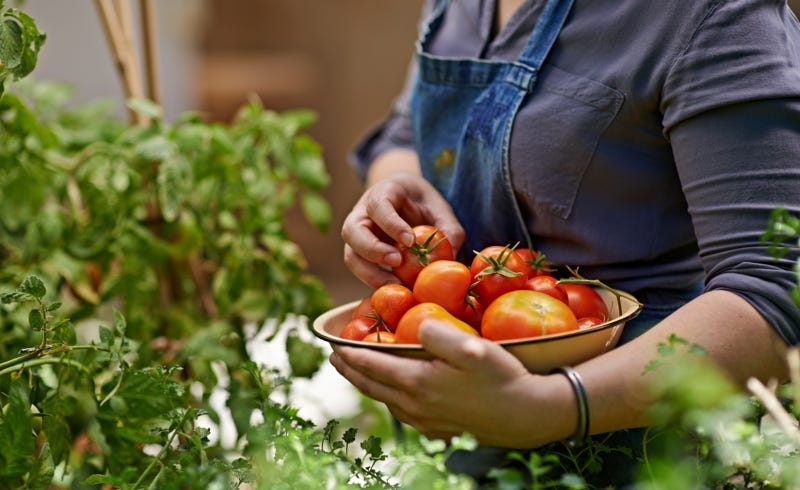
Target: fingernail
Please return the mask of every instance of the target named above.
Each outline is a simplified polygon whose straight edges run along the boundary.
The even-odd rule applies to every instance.
[[[410,246],[413,245],[414,241],[414,235],[408,232],[405,232],[401,234],[400,239],[400,243],[401,243],[406,246]]]
[[[391,252],[384,257],[384,262],[388,265],[398,265],[401,263],[402,259],[401,254],[398,252]]]

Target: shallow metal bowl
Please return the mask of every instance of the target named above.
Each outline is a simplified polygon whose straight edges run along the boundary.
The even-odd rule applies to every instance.
[[[547,373],[558,367],[575,365],[609,351],[615,347],[626,323],[638,315],[643,306],[634,299],[624,296],[618,297],[606,289],[594,288],[604,300],[609,310],[610,321],[585,329],[536,337],[497,341],[522,362],[533,373]],[[349,340],[339,337],[342,328],[347,324],[360,299],[334,308],[314,319],[312,327],[316,336],[332,344],[366,348],[382,351],[403,356],[429,359],[434,357],[419,345],[403,344],[382,344]]]

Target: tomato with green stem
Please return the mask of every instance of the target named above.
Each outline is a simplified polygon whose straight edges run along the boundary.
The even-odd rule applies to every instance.
[[[480,302],[487,307],[496,298],[507,292],[524,288],[528,269],[524,261],[512,247],[507,246],[491,245],[476,253],[470,266],[473,282],[472,291]]]
[[[548,259],[543,252],[537,250],[533,250],[529,248],[516,249],[517,254],[520,255],[527,265],[528,267],[527,277],[546,276],[552,276],[554,271],[556,270],[556,264]]]
[[[429,225],[417,225],[412,228],[414,236],[414,244],[410,246],[399,243],[395,243],[401,254],[402,260],[400,264],[392,268],[393,272],[406,287],[413,288],[420,271],[426,266],[433,262],[440,260],[451,260],[455,258],[452,244],[442,232],[433,226]]]

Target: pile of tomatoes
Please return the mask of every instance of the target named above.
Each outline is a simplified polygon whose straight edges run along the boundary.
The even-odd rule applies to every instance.
[[[468,333],[495,341],[542,336],[590,327],[608,321],[609,314],[606,304],[593,288],[585,284],[561,282],[554,275],[554,265],[539,252],[505,245],[491,245],[476,253],[469,266],[456,260],[451,243],[441,231],[429,225],[414,226],[415,243],[412,247],[396,244],[403,257],[402,263],[392,270],[403,284],[389,284],[379,287],[361,301],[340,334],[343,339],[392,344],[419,344],[417,333],[422,321],[430,317]]]

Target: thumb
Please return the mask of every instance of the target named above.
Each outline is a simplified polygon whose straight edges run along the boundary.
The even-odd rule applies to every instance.
[[[421,322],[418,333],[419,340],[425,350],[437,357],[456,367],[469,368],[479,365],[487,358],[493,348],[502,348],[487,340],[460,330],[441,321],[434,319],[427,319]]]

